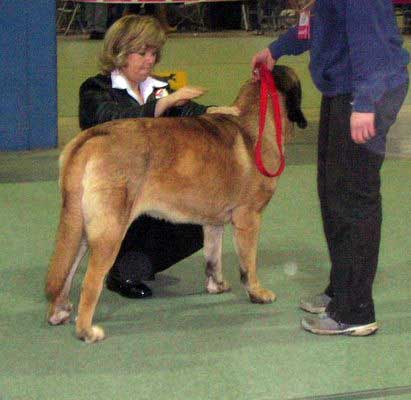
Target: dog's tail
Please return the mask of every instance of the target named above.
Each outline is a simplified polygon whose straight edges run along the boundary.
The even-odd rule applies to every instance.
[[[81,199],[66,192],[63,196],[63,206],[61,211],[60,220],[57,232],[55,248],[50,262],[46,280],[45,290],[47,298],[51,300],[55,300],[61,292],[73,267],[78,254],[83,233],[83,218],[81,212]]]
[[[302,91],[300,81],[294,71],[288,67],[280,65],[276,65],[272,72],[278,89],[285,97],[285,103],[287,111],[287,115],[289,120],[296,123],[301,128],[306,128],[307,122],[301,108]]]
[[[70,163],[70,171],[77,171],[78,174],[81,169],[81,162],[75,157],[78,151],[85,142],[95,134],[89,131],[83,131],[65,147],[60,157],[60,177],[59,181],[62,198],[62,203],[59,226],[57,231],[55,248],[50,263],[46,279],[45,290],[46,296],[51,300],[56,299],[61,292],[73,267],[79,251],[81,241],[84,234],[84,224],[81,203],[82,196],[81,181],[81,177],[77,176],[78,182],[73,182],[73,177],[68,175],[68,171],[67,167]]]

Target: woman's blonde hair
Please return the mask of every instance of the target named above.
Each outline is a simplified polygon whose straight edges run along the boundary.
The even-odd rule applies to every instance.
[[[132,53],[138,52],[147,48],[153,48],[157,50],[156,64],[160,60],[162,48],[166,40],[166,36],[164,31],[161,26],[160,22],[155,18],[150,16],[128,15],[116,21],[109,29],[106,33],[104,40],[103,49],[100,58],[101,71],[105,74],[110,74],[113,70],[123,68],[127,63],[127,57]]]

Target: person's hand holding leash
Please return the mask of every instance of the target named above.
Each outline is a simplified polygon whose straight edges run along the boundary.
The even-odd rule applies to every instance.
[[[376,132],[375,127],[375,113],[368,113],[352,112],[350,123],[351,127],[351,136],[353,141],[358,144],[362,144],[366,142],[375,136]]]
[[[259,80],[260,79],[258,69],[256,68],[257,64],[262,64],[266,66],[270,71],[273,69],[276,62],[271,55],[270,49],[266,48],[261,51],[255,54],[253,58],[252,59],[252,78],[254,82]]]

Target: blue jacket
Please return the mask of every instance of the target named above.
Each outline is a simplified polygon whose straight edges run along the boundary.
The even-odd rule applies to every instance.
[[[353,110],[360,112],[373,112],[375,103],[382,97],[383,93],[400,85],[408,80],[408,73],[406,67],[409,62],[409,54],[402,46],[403,42],[396,24],[391,0],[316,0],[311,21],[311,40],[298,40],[297,35],[297,27],[292,28],[269,46],[273,58],[277,59],[284,55],[298,55],[310,49],[310,71],[314,82],[319,90],[326,96],[334,96],[342,94],[353,94]]]

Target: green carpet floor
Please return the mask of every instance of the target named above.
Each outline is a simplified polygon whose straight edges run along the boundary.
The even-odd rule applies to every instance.
[[[352,392],[376,390],[398,390],[410,384],[411,368],[409,356],[411,333],[410,298],[411,284],[409,278],[410,266],[411,212],[409,206],[411,161],[388,161],[384,168],[384,225],[380,267],[375,286],[375,299],[381,332],[370,338],[320,337],[302,331],[298,325],[303,313],[297,309],[299,296],[320,290],[326,282],[328,273],[327,253],[322,236],[315,189],[315,171],[312,165],[289,166],[281,179],[278,191],[265,213],[259,250],[260,277],[265,286],[277,292],[278,300],[270,305],[254,305],[249,303],[239,281],[237,263],[228,228],[224,246],[224,262],[226,274],[232,284],[232,292],[218,296],[206,295],[204,288],[204,263],[199,253],[162,273],[152,285],[155,295],[152,299],[140,301],[124,299],[108,291],[104,291],[94,320],[106,328],[107,340],[95,345],[87,345],[75,339],[73,324],[51,328],[45,321],[46,304],[42,291],[45,272],[52,248],[59,208],[57,181],[0,185],[0,212],[2,224],[0,263],[0,332],[1,338],[0,399],[159,399],[295,399]],[[75,282],[71,300],[77,305],[80,284],[84,271],[84,265]],[[331,398],[375,398],[371,397],[326,397]],[[404,398],[411,398],[410,386]]]
[[[49,327],[45,320],[46,304],[43,294],[43,283],[58,221],[59,197],[57,181],[57,150],[41,152],[0,154],[0,400],[90,400],[209,400],[290,400],[411,398],[411,367],[410,354],[411,332],[410,294],[411,242],[411,160],[390,158],[383,167],[384,222],[380,262],[374,292],[380,332],[369,338],[321,337],[304,332],[299,325],[303,312],[296,306],[301,295],[315,293],[324,288],[329,272],[329,263],[321,226],[315,186],[315,124],[319,98],[305,72],[307,58],[289,58],[303,78],[304,106],[309,110],[311,127],[307,133],[298,131],[293,143],[288,147],[288,165],[280,181],[278,191],[265,212],[259,249],[259,275],[264,286],[277,292],[278,300],[270,305],[251,305],[240,285],[236,257],[230,235],[231,229],[227,226],[223,259],[226,275],[232,286],[231,293],[215,296],[206,294],[204,287],[204,263],[200,252],[158,275],[152,286],[155,296],[147,300],[127,300],[107,290],[103,292],[94,320],[105,328],[108,339],[95,345],[87,345],[75,339],[73,323],[59,327]],[[187,69],[192,83],[205,85],[211,89],[203,101],[206,105],[232,102],[242,80],[248,76],[250,55],[270,41],[270,37],[208,38],[171,38],[161,67]],[[59,40],[59,116],[76,119],[78,85],[84,78],[97,71],[95,64],[99,41]],[[85,263],[76,277],[71,297],[76,309]]]

